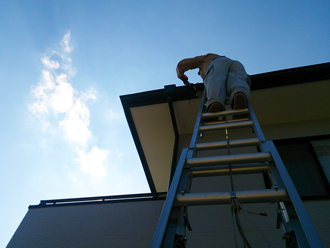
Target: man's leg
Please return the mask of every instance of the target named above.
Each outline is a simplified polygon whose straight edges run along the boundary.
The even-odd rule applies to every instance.
[[[206,91],[207,97],[207,106],[211,112],[215,112],[219,111],[219,103],[221,106],[221,110],[223,110],[225,105],[226,95],[226,84],[228,71],[230,66],[233,61],[228,58],[224,57],[220,57],[213,61],[210,65],[210,69],[205,79],[204,80],[204,84],[206,88],[207,92]],[[213,111],[213,108],[217,110],[218,111]],[[213,107],[214,104],[217,107]]]
[[[229,69],[227,83],[227,88],[229,99],[230,105],[231,105],[233,109],[239,109],[246,108],[247,106],[247,102],[249,101],[250,97],[250,92],[249,81],[248,76],[245,70],[243,65],[239,62],[238,61],[234,61]]]

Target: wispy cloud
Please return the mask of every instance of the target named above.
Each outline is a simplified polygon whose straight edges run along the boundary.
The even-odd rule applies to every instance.
[[[103,177],[106,173],[106,166],[103,164],[107,161],[109,153],[109,152],[105,150],[101,150],[96,146],[88,153],[83,152],[85,151],[78,151],[78,153],[80,157],[75,160],[80,163],[81,169],[82,171],[87,173],[97,178]]]
[[[46,68],[51,69],[58,69],[60,66],[60,64],[56,61],[51,60],[49,57],[45,56],[46,57],[41,58],[42,63]]]
[[[41,73],[41,79],[39,83],[30,90],[35,102],[29,106],[29,111],[49,125],[50,121],[43,120],[55,115],[58,120],[56,124],[63,132],[63,138],[76,147],[76,152],[79,157],[75,161],[80,162],[80,168],[83,172],[87,173],[93,177],[99,178],[105,176],[107,167],[105,165],[108,158],[109,151],[100,149],[95,145],[90,152],[83,151],[88,141],[93,136],[89,129],[90,119],[90,111],[88,107],[88,101],[92,100],[96,100],[96,91],[93,89],[83,92],[78,91],[72,86],[71,79],[75,74],[75,69],[72,65],[72,60],[70,55],[74,48],[70,44],[70,31],[63,38],[60,44],[59,49],[55,50],[48,54],[44,54],[41,58],[41,62],[44,68]]]

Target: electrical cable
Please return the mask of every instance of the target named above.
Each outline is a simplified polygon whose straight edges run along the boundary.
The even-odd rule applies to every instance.
[[[253,219],[247,210],[244,208],[243,207],[236,198],[235,200],[234,198],[234,200],[236,203],[240,208],[241,209],[244,211],[253,223],[261,235],[262,236],[269,247],[273,247],[264,234],[261,230],[259,226],[257,224]]]

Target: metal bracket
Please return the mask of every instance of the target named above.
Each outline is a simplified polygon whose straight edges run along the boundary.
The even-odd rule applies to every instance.
[[[230,193],[231,199],[231,205],[233,212],[238,213],[240,211],[240,207],[239,206],[235,200],[237,199],[236,194],[236,192],[235,191],[231,191]]]
[[[186,212],[184,213],[183,214],[184,222],[186,225],[189,231],[193,231],[192,230],[188,217],[188,213]]]
[[[281,211],[283,210],[279,209],[277,211],[277,215],[276,228],[279,229],[280,229],[281,219]]]
[[[291,232],[287,232],[283,235],[285,235],[284,238],[286,242],[286,248],[298,248],[298,244],[297,241],[296,236],[293,230],[289,231]]]
[[[180,235],[179,234],[175,234],[174,241],[174,247],[177,248],[183,248],[187,247],[185,245],[186,240],[187,240],[186,236]]]

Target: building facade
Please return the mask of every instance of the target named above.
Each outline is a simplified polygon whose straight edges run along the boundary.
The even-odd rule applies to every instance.
[[[169,85],[163,89],[122,96],[121,99],[127,120],[150,187],[150,193],[136,195],[114,196],[41,201],[38,206],[31,206],[7,247],[149,247],[165,200],[170,181],[183,148],[188,147],[190,142],[201,99],[193,97],[186,88]],[[330,63],[316,65],[271,72],[251,76],[251,103],[267,140],[273,140],[292,179],[321,240],[325,247],[330,247],[330,225],[327,219],[330,214],[330,108],[329,100],[330,86]],[[189,206],[189,221],[193,231],[187,231],[187,247],[236,247],[232,227],[231,209],[229,205]],[[266,247],[266,243],[261,236],[260,231],[265,235],[273,247],[285,247],[285,242],[282,238],[283,230],[277,227],[277,205],[270,203],[245,204],[250,211],[267,213],[267,217],[258,215],[254,216],[258,228],[242,213],[241,220],[245,235],[253,247]],[[231,191],[229,176],[194,178],[191,192]],[[266,173],[262,174],[242,175],[234,176],[235,189],[239,190],[268,188],[269,184]],[[249,138],[254,133],[248,128],[236,131],[230,134],[230,139]],[[209,142],[226,135],[221,131],[203,135],[203,142]],[[256,147],[232,149],[233,154],[256,152]],[[226,154],[225,150],[201,152],[199,156],[210,156],[214,154]],[[196,84],[198,90],[203,90],[203,84]],[[241,238],[237,237],[237,242],[242,246]]]

